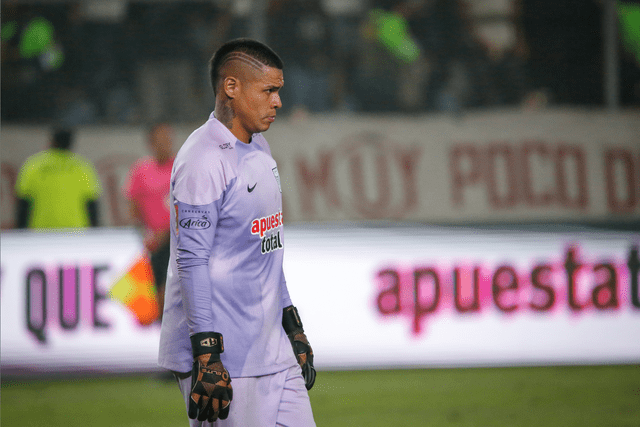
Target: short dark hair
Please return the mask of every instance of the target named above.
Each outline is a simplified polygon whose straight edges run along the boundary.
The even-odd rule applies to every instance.
[[[73,132],[68,129],[60,128],[53,131],[52,143],[54,148],[70,150],[73,140]]]
[[[220,71],[228,55],[234,52],[241,52],[250,56],[267,66],[279,69],[283,69],[283,62],[279,56],[269,47],[265,44],[255,40],[247,38],[239,38],[224,43],[214,54],[211,59],[209,64],[211,84],[215,95],[217,95],[217,87],[221,78]]]

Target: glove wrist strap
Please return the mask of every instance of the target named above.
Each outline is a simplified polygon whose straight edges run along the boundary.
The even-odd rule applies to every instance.
[[[283,313],[282,324],[285,331],[287,335],[289,335],[303,332],[303,325],[297,310],[295,306],[291,305],[283,309]]]
[[[190,337],[192,346],[193,355],[194,359],[203,354],[216,354],[218,355],[224,351],[223,339],[222,334],[215,332],[202,332],[194,334]]]

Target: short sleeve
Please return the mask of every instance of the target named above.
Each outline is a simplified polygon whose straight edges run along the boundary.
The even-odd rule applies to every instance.
[[[198,157],[192,157],[190,163],[179,164],[176,168],[174,176],[174,182],[173,195],[176,200],[192,205],[207,205],[214,202],[220,198],[234,176],[232,170],[226,162],[218,156],[210,155],[205,155]]]

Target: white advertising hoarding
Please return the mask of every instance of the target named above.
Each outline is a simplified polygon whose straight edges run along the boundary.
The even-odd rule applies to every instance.
[[[159,328],[155,325],[148,327],[139,325],[132,313],[122,304],[109,298],[109,290],[143,252],[142,241],[134,229],[103,229],[95,230],[60,232],[3,232],[1,242],[1,359],[3,373],[39,371],[80,370],[100,372],[156,369],[156,364]]]
[[[319,362],[332,366],[361,367],[420,366],[458,366],[640,362],[640,295],[638,291],[638,247],[640,235],[620,233],[591,233],[495,232],[472,229],[368,228],[338,230],[317,228],[287,235],[286,272],[293,300],[298,304]]]
[[[320,369],[353,369],[374,367],[640,363],[639,233],[583,231],[495,231],[459,228],[377,227],[342,227],[325,225],[309,228],[285,227],[285,272],[291,297],[299,309]],[[107,229],[77,233],[2,233],[1,358],[3,373],[58,371],[122,372],[156,369],[159,325],[141,326],[127,306],[109,297],[109,291],[143,251],[139,236],[129,229]]]

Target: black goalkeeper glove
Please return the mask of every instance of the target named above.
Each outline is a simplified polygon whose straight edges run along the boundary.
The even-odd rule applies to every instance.
[[[306,390],[310,390],[313,386],[317,375],[313,364],[313,351],[305,334],[303,328],[297,309],[292,305],[283,309],[283,327],[291,342],[295,356],[302,370],[302,374],[305,381]]]
[[[232,390],[231,381],[228,371],[224,368],[219,355],[224,351],[222,335],[215,332],[202,332],[191,335],[191,340],[194,359],[192,375],[191,391],[188,414],[189,418],[204,421],[215,422],[218,418],[223,419],[228,418],[230,404],[232,397]]]

